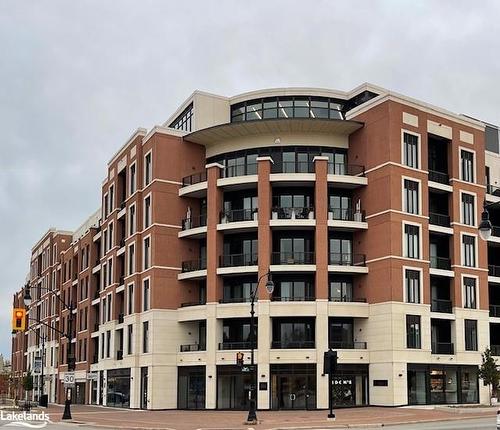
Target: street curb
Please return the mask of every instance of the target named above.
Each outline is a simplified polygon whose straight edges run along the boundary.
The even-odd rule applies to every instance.
[[[405,421],[386,423],[371,423],[349,424],[331,424],[325,423],[324,425],[314,426],[300,426],[274,427],[267,430],[312,430],[335,429],[364,428],[376,428],[391,427],[401,425],[407,425],[425,423],[442,422],[486,418],[493,417],[496,415],[465,416],[461,415],[450,419],[450,417],[434,419]],[[67,422],[75,425],[76,426],[91,426],[106,429],[137,430],[176,430],[175,428],[169,427],[143,427],[139,426],[131,427],[119,427],[115,425],[100,424],[93,422],[88,422],[72,420]],[[242,430],[242,427],[227,427],[223,428],[219,427],[202,427],[195,430]]]

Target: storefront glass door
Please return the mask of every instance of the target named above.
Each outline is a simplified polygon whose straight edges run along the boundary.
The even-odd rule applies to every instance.
[[[316,409],[316,365],[273,365],[271,368],[271,373],[272,409]]]

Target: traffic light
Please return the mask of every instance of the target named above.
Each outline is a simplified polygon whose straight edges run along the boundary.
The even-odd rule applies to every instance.
[[[23,308],[15,308],[13,309],[12,320],[12,328],[13,332],[25,331],[26,327],[26,310]]]
[[[238,366],[242,367],[244,362],[244,353],[242,352],[237,352],[236,355],[236,362]]]
[[[326,374],[334,374],[336,370],[338,357],[337,355],[337,351],[329,350],[324,353],[324,368],[323,373]]]

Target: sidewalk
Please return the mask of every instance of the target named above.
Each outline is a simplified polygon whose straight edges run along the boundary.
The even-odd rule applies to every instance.
[[[93,425],[116,429],[150,429],[193,430],[197,429],[210,430],[268,429],[315,428],[345,428],[357,426],[377,427],[388,425],[426,421],[430,422],[483,417],[492,417],[496,415],[497,408],[478,408],[475,412],[473,408],[389,408],[373,407],[336,410],[336,422],[327,421],[327,411],[258,411],[259,425],[244,425],[247,415],[246,411],[148,411],[98,407],[100,406],[72,405],[73,423]],[[60,422],[64,407],[58,405],[50,405],[47,411],[53,422]]]

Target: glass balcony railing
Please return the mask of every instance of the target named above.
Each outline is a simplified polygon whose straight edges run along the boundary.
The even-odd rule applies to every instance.
[[[203,270],[207,268],[206,263],[206,259],[198,259],[194,260],[186,261],[182,262],[181,269],[183,273],[194,271]]]
[[[428,180],[430,181],[448,185],[449,183],[449,176],[447,173],[438,171],[430,170],[429,169],[428,176]]]
[[[444,270],[451,270],[451,259],[447,257],[430,256],[430,267],[432,268]]]
[[[182,222],[182,229],[183,231],[191,229],[200,227],[208,225],[207,224],[207,216],[205,215],[198,215],[200,216],[195,216],[188,218],[183,219]]]
[[[334,252],[329,254],[329,265],[354,266],[366,266],[366,255],[364,254],[340,253],[336,253]]]
[[[445,227],[449,227],[450,225],[450,216],[445,214],[441,214],[429,212],[429,223],[431,224],[440,226]]]
[[[315,252],[272,252],[272,264],[277,265],[283,265],[306,264],[315,264]]]
[[[434,312],[448,313],[452,313],[452,302],[451,300],[441,299],[432,299],[431,302],[431,311]]]
[[[241,254],[232,254],[224,255],[220,257],[220,267],[230,267],[245,266],[249,266],[258,265],[258,253],[243,253]]]
[[[206,171],[204,171],[187,176],[182,179],[182,185],[183,187],[187,186],[192,185],[206,181],[207,181],[207,175]]]

